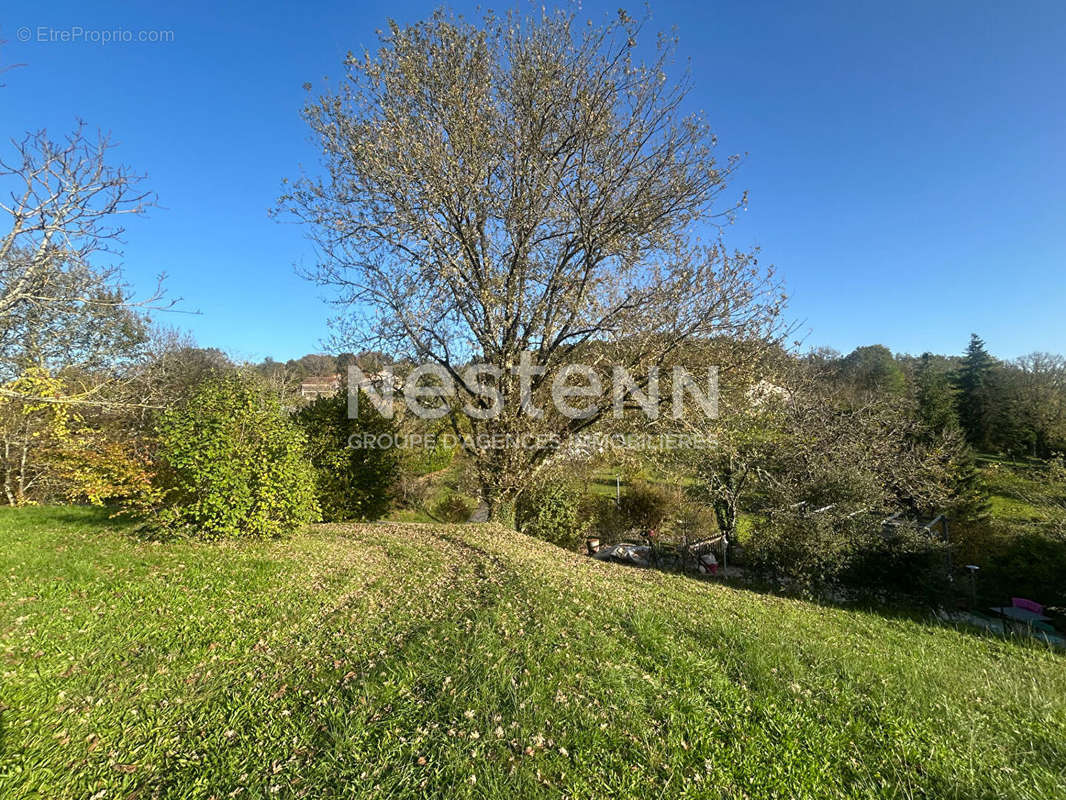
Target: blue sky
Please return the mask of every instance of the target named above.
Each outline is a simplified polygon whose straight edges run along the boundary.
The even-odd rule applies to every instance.
[[[1066,5],[1060,1],[794,2],[655,2],[651,28],[679,28],[681,57],[689,61],[697,86],[691,102],[704,110],[720,138],[720,154],[748,153],[733,188],[750,191],[750,206],[728,235],[738,248],[759,245],[789,286],[791,316],[801,321],[806,343],[844,350],[879,342],[898,352],[961,352],[973,330],[1002,358],[1037,350],[1066,351]],[[319,289],[294,275],[294,265],[314,263],[314,253],[300,227],[277,223],[266,216],[285,178],[316,167],[316,153],[298,113],[306,96],[301,84],[337,75],[344,52],[370,46],[389,15],[404,23],[427,16],[437,4],[399,0],[382,6],[354,3],[153,3],[125,2],[23,4],[0,11],[0,64],[26,63],[0,77],[0,118],[4,139],[42,126],[58,137],[80,117],[122,143],[117,158],[147,174],[162,206],[129,226],[125,256],[127,279],[146,292],[159,272],[168,272],[170,292],[201,316],[170,315],[168,322],[191,330],[201,345],[222,347],[239,358],[289,358],[320,349],[331,312]],[[36,41],[41,29],[64,30],[170,30],[174,40],[162,44]],[[580,13],[598,19],[621,4],[584,3]],[[451,4],[469,16],[474,4]]]

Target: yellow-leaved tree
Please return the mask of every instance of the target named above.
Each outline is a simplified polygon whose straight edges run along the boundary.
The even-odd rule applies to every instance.
[[[60,463],[64,451],[70,449],[79,420],[74,406],[62,400],[67,396],[62,380],[40,367],[32,367],[2,386],[5,391],[0,396],[0,473],[5,498],[9,505],[19,506],[32,503],[34,497],[45,497],[59,490]]]

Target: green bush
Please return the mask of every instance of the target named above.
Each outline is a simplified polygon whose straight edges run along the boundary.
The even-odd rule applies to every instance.
[[[839,576],[839,581],[852,597],[879,601],[897,599],[919,602],[929,605],[940,605],[946,602],[952,593],[950,560],[947,543],[935,538],[914,524],[903,524],[883,533],[877,528],[861,528],[853,544],[849,560]]]
[[[634,483],[626,487],[620,499],[619,506],[620,515],[628,528],[636,529],[643,533],[654,530],[659,531],[678,507],[679,499],[676,492],[652,483],[642,481]]]
[[[578,489],[563,482],[553,482],[529,488],[520,494],[515,505],[515,527],[524,534],[535,537],[559,546],[572,549],[580,546],[589,529],[588,521],[583,518],[581,505],[582,497]]]
[[[853,599],[906,599],[940,600],[949,590],[949,570],[946,546],[913,526],[902,525],[884,533],[878,521],[865,516],[848,517],[826,513],[810,514],[789,511],[778,513],[755,530],[744,547],[745,563],[752,571],[777,583],[780,587],[805,596],[823,596],[842,593]]]
[[[438,472],[447,468],[453,463],[458,448],[441,442],[431,448],[414,447],[406,449],[403,453],[403,472],[408,475],[422,476]],[[359,409],[363,408],[362,401]]]
[[[378,519],[388,511],[391,493],[399,468],[397,452],[389,440],[396,434],[392,422],[381,415],[368,400],[361,399],[357,418],[349,418],[346,392],[341,392],[333,396],[318,398],[295,413],[295,420],[304,433],[307,441],[307,455],[314,469],[316,493],[323,519],[330,521]]]
[[[586,495],[581,500],[579,507],[579,517],[587,523],[589,530],[589,534],[598,536],[603,544],[615,543],[625,536],[627,526],[614,498],[600,495]]]
[[[468,521],[474,509],[471,503],[458,494],[450,494],[437,502],[432,509],[432,516],[440,521],[450,523],[462,523]]]
[[[1066,538],[1050,533],[1033,531],[1005,537],[978,576],[983,595],[996,604],[1007,601],[1010,596],[1026,597],[1047,605],[1066,607]]]
[[[154,518],[165,529],[191,531],[207,538],[279,536],[318,518],[312,470],[306,458],[304,437],[282,409],[278,400],[251,377],[232,373],[206,379],[185,401],[164,411],[157,428],[160,468],[156,476],[164,498]]]
[[[846,568],[850,552],[853,522],[824,515],[807,515],[797,512],[780,512],[759,526],[744,544],[745,565],[757,574],[801,595],[813,596],[825,593],[836,587],[838,575]]]
[[[705,515],[690,518],[686,510],[695,505],[687,502],[676,491],[647,482],[638,482],[626,487],[618,501],[613,497],[598,495],[589,495],[582,497],[578,505],[578,517],[587,524],[588,531],[597,535],[603,543],[615,543],[621,541],[635,541],[654,529],[661,534],[688,526],[693,531],[702,526],[712,531],[717,526]]]
[[[713,509],[702,503],[686,498],[679,503],[673,516],[672,524],[678,534],[683,535],[690,541],[694,541],[713,537],[718,533],[719,529]]]

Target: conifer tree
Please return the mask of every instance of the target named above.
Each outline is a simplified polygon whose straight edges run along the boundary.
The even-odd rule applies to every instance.
[[[949,373],[942,367],[938,368],[931,353],[923,353],[915,374],[916,396],[918,404],[918,413],[921,420],[931,433],[939,434],[949,429],[959,428],[959,421],[956,406],[956,394],[951,382]]]
[[[991,407],[989,400],[989,383],[995,360],[987,351],[983,341],[975,332],[971,337],[960,367],[955,377],[955,382],[958,393],[958,413],[959,421],[969,443],[979,450],[987,447],[989,443],[989,426]]]
[[[968,449],[958,461],[950,506],[950,515],[956,519],[974,522],[984,522],[989,519],[991,512],[991,503],[986,489],[979,473],[973,453]]]

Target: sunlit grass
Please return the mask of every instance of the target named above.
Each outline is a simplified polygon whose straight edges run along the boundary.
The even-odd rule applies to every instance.
[[[1066,485],[1052,480],[1044,463],[1035,461],[1015,462],[983,456],[982,461],[981,478],[990,496],[990,511],[995,518],[1014,523],[1049,522],[1060,520],[1066,515]]]
[[[492,526],[390,525],[322,526],[291,540],[237,545],[141,542],[97,513],[81,509],[0,510],[0,628],[3,632],[3,745],[0,798],[229,797],[1028,797],[1066,797],[1066,658],[1039,647],[864,613],[826,608],[703,582],[595,562]]]

